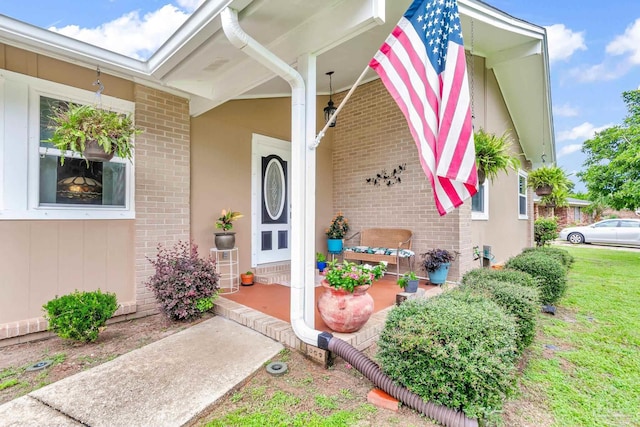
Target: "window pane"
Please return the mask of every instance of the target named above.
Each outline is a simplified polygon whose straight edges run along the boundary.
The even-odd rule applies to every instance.
[[[519,194],[522,195],[526,195],[526,190],[527,192],[526,185],[526,178],[523,176],[519,176]]]
[[[485,189],[484,185],[480,185],[477,193],[473,196],[472,197],[472,212],[484,212],[485,208],[484,207],[484,189]]]
[[[526,197],[520,196],[519,199],[519,214],[522,215],[526,215],[527,213],[527,201]]]
[[[66,158],[63,166],[61,165],[57,156],[45,155],[40,159],[40,204],[82,205],[125,206],[126,192],[126,165],[121,163],[111,163],[89,162],[88,168],[85,159]]]
[[[42,96],[40,98],[40,147],[53,147],[53,144],[44,142],[42,141],[48,139],[52,136],[53,130],[49,128],[51,115],[54,108],[58,108],[62,105],[66,105],[66,102]]]

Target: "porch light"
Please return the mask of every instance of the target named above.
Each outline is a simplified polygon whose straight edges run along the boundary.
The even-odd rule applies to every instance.
[[[331,78],[334,71],[330,71],[325,74],[329,76],[330,83],[329,81],[330,90],[329,92],[330,98],[328,104],[324,109],[325,122],[328,122],[333,114],[337,109],[334,105],[332,98],[332,80]],[[337,118],[330,123],[329,127],[336,127]]]

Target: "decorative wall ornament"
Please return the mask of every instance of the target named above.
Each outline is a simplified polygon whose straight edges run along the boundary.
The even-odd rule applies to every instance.
[[[400,174],[406,170],[406,163],[400,165],[393,169],[391,173],[387,173],[387,169],[384,169],[371,178],[366,178],[366,182],[375,186],[383,185],[389,186],[393,185],[397,183],[401,183],[401,179]]]

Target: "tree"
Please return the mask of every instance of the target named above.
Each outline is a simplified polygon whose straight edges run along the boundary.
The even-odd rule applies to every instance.
[[[640,205],[640,90],[623,92],[623,98],[627,106],[629,114],[625,119],[623,124],[608,128],[596,134],[592,139],[585,141],[582,151],[588,156],[583,164],[584,170],[578,173],[593,198],[601,198],[608,205],[615,209],[637,209]]]

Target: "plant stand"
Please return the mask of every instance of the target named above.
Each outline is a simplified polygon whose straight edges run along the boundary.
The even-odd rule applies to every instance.
[[[216,248],[211,248],[210,251],[211,258],[215,260],[216,264],[216,270],[219,275],[219,294],[227,294],[234,293],[239,291],[239,259],[238,248],[220,250]]]

